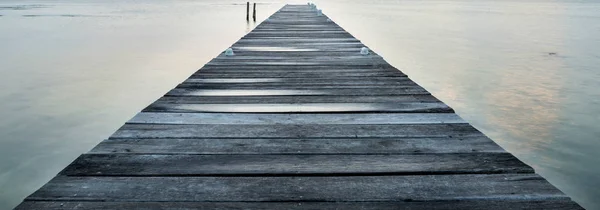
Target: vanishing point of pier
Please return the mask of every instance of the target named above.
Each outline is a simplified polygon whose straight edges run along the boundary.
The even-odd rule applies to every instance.
[[[231,46],[233,51],[219,55],[186,80],[140,112],[112,135],[87,153],[83,154],[45,185],[25,199],[16,209],[375,209],[582,209],[577,204],[526,165],[462,119],[451,109],[386,61],[324,15],[307,5],[287,5]]]

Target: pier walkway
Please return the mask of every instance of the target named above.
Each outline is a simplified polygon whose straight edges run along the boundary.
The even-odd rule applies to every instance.
[[[582,208],[520,161],[455,114],[453,110],[388,63],[375,52],[365,55],[360,53],[363,44],[339,26],[307,5],[287,5],[233,45],[234,56],[219,55],[182,83],[135,116],[109,138],[78,158],[40,189],[28,197],[17,209],[370,209],[580,209]]]

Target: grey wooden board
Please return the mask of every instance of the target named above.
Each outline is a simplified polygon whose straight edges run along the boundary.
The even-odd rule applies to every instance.
[[[273,72],[257,73],[251,73],[253,72],[245,73],[242,72],[238,73],[231,73],[227,74],[221,73],[196,73],[189,78],[221,79],[244,78],[298,78],[300,77],[305,78],[309,77],[318,78],[329,78],[333,80],[337,78],[344,77],[370,77],[374,76],[379,77],[383,76],[392,77],[405,77],[405,75],[401,73],[382,74],[380,73],[339,73],[317,72],[311,73],[307,72],[303,73],[292,72],[284,73]]]
[[[297,59],[291,58],[287,59],[257,60],[247,59],[249,60],[235,59],[214,59],[208,62],[206,65],[229,65],[233,66],[240,65],[334,65],[357,64],[363,64],[377,65],[386,63],[382,58],[373,57],[366,56],[362,58],[349,59],[339,58],[319,58]]]
[[[313,25],[315,24],[309,25],[303,25],[297,24],[292,26],[292,25],[271,24],[266,24],[262,25],[259,25],[254,29],[261,30],[269,29],[274,30],[300,30],[311,31],[332,30],[342,30],[344,29],[339,26],[335,25]]]
[[[505,151],[484,135],[475,137],[445,138],[336,138],[332,139],[324,138],[288,138],[280,139],[274,138],[260,139],[236,138],[184,139],[161,138],[155,139],[111,139],[105,140],[91,150],[90,153],[116,153],[159,154],[380,154],[433,153],[463,153],[474,152],[505,153]]]
[[[314,48],[318,49],[325,48],[360,48],[365,47],[365,45],[361,43],[357,42],[353,42],[347,43],[343,42],[337,43],[307,43],[303,42],[295,43],[271,43],[267,45],[268,44],[262,43],[255,43],[250,42],[246,43],[236,43],[231,46],[234,47],[249,47],[264,46],[266,45],[272,47],[287,47],[310,48]],[[361,51],[357,51],[355,52],[359,52]],[[234,57],[236,56],[231,56]]]
[[[201,70],[210,69],[233,69],[256,70],[269,70],[273,69],[278,70],[288,70],[292,71],[297,70],[321,71],[334,70],[398,70],[398,69],[388,64],[373,65],[369,64],[361,64],[359,65],[304,65],[300,66],[296,65],[264,65],[242,66],[205,66],[201,68]]]
[[[235,57],[242,56],[275,56],[302,57],[306,57],[311,56],[315,57],[322,56],[353,56],[360,55],[360,48],[342,48],[347,50],[343,52],[340,48],[338,51],[330,51],[306,50],[302,50],[302,48],[286,47],[281,47],[265,48],[263,47],[255,48],[250,47],[250,48],[234,48]],[[376,53],[372,53],[373,55],[377,55]]]
[[[371,85],[376,84],[407,84],[414,85],[416,83],[408,79],[399,72],[385,73],[368,73],[358,72],[357,74],[366,76],[370,74],[369,78],[343,77],[339,77],[335,79],[325,78],[320,78],[312,79],[309,77],[289,77],[275,78],[271,77],[259,78],[228,78],[220,79],[216,78],[210,79],[206,79],[191,77],[184,81],[183,83],[192,84],[196,83],[205,84],[215,83],[220,84],[254,84],[258,85],[263,84],[279,84],[283,85],[288,84],[303,84],[307,85],[314,84],[325,84],[329,85],[338,84],[367,84]],[[239,72],[231,71],[229,74],[285,74],[287,73],[274,70],[259,71],[251,70],[247,72]],[[322,75],[326,73],[298,72],[288,72],[287,74],[298,74],[298,76],[303,76],[302,74],[312,75],[313,74]],[[206,74],[210,74],[219,75],[226,74],[228,73],[221,73],[216,72],[212,73],[203,73]]]
[[[524,200],[569,199],[566,196],[538,175],[530,174],[494,174],[492,175],[432,175],[410,176],[352,176],[330,177],[91,177],[75,177],[57,176],[25,200],[32,201],[39,200],[114,201],[168,201],[172,202],[197,201],[348,201],[439,201],[462,200]]]
[[[365,84],[356,84],[358,85],[346,84],[329,85],[323,84],[284,84],[280,85],[258,84],[233,84],[229,85],[219,84],[193,84],[185,83],[177,86],[176,88],[190,88],[218,90],[254,90],[259,87],[262,90],[274,90],[285,89],[304,90],[327,89],[337,89],[341,88],[352,89],[379,88],[402,88],[421,87],[416,85],[395,85],[375,84],[371,85]]]
[[[268,21],[267,24],[275,26],[279,26],[290,27],[290,28],[300,26],[306,27],[323,26],[338,27],[338,25],[332,22],[325,22],[324,23],[325,19],[324,17],[321,21],[315,20],[277,20],[273,19]]]
[[[274,47],[252,46],[246,46],[244,47],[232,47],[233,51],[238,53],[243,51],[248,52],[262,51],[263,52],[308,52],[327,53],[331,52],[336,53],[353,53],[360,52],[361,47],[346,47],[342,48],[334,46],[335,47],[312,46],[302,46]]]
[[[315,38],[353,38],[353,36],[349,34],[345,33],[338,33],[340,34],[332,33],[319,33],[303,34],[287,33],[285,34],[249,34],[244,37],[249,38],[272,38],[270,37],[276,38],[280,37],[285,38],[306,38],[310,37]]]
[[[81,156],[61,172],[62,175],[71,176],[195,176],[259,175],[263,176],[280,175],[342,175],[412,175],[435,174],[482,174],[505,173],[533,173],[533,169],[507,153],[456,153],[454,154],[414,154],[392,155],[262,155],[164,155],[153,154],[149,155],[125,154],[85,154]]]
[[[262,89],[260,88],[268,87],[282,89],[289,87],[297,87],[294,89],[304,89],[313,87],[342,88],[348,88],[366,86],[372,86],[381,88],[392,87],[406,87],[419,86],[411,80],[405,78],[385,77],[370,77],[369,79],[361,78],[353,78],[351,77],[347,79],[338,79],[332,80],[324,78],[320,79],[300,78],[246,78],[224,79],[207,79],[191,78],[185,81],[177,87],[192,87],[201,88],[222,87],[219,89],[234,89],[238,87],[255,88]]]
[[[297,73],[318,74],[316,73],[325,74],[340,74],[338,79],[354,79],[352,78],[346,78],[341,74],[346,73],[402,73],[398,70],[376,69],[315,69],[296,69],[274,68],[262,68],[258,67],[252,68],[245,67],[233,68],[207,68],[202,69],[195,73],[196,75],[200,75],[208,73],[217,74],[243,73]],[[310,78],[317,79],[323,79],[317,77],[303,76],[297,77],[306,79]],[[219,67],[217,66],[211,66],[214,67]]]
[[[257,51],[282,52],[319,52],[323,53],[334,52],[338,52],[353,53],[360,52],[363,46],[342,46],[344,47],[336,46],[317,46],[319,45],[309,46],[305,45],[303,46],[299,45],[293,46],[277,46],[267,47],[259,45],[249,45],[244,46],[233,46],[231,47],[234,52],[246,51],[250,52]]]
[[[254,28],[254,31],[345,31],[344,29],[338,26],[336,27],[313,27],[311,28],[307,27],[301,28],[295,27],[297,28],[291,27],[284,27],[286,26],[281,27],[265,25],[261,25],[263,26],[258,26]]]
[[[292,43],[296,42],[309,43],[325,43],[356,42],[360,42],[358,39],[354,38],[340,38],[322,39],[300,38],[291,38],[275,39],[247,38],[243,38],[236,42],[237,43],[266,43],[270,44],[277,43]],[[291,33],[299,31],[304,31],[302,30],[296,30],[292,31],[288,31]],[[267,30],[270,31],[283,31],[281,30]]]
[[[295,65],[264,65],[242,66],[203,66],[200,70],[207,69],[242,69],[251,70],[249,69],[260,70],[274,69],[283,70],[312,70],[310,71],[319,70],[335,70],[339,69],[346,70],[351,69],[374,70],[398,70],[398,69],[388,64],[370,65],[372,64],[361,64],[357,65],[301,65],[303,66]]]
[[[252,124],[257,125],[262,124],[266,125],[277,124],[429,124],[452,123],[467,123],[455,113],[400,113],[370,114],[252,114],[230,113],[170,113],[140,112],[127,123],[154,124]]]
[[[317,96],[321,95],[330,96],[385,96],[402,95],[425,94],[430,94],[426,90],[418,86],[412,87],[386,88],[364,88],[360,89],[352,88],[318,89],[319,88],[311,89],[258,89],[250,90],[238,89],[240,90],[232,89],[227,90],[209,89],[177,88],[170,91],[165,95],[172,96]]]
[[[391,79],[397,79],[392,82],[404,82],[402,77],[407,77],[400,72],[379,72],[375,71],[371,72],[363,72],[359,71],[353,72],[326,72],[294,71],[284,72],[276,70],[267,70],[263,71],[257,70],[246,70],[246,72],[242,71],[233,70],[229,72],[217,72],[220,70],[208,70],[210,71],[194,74],[188,79],[200,79],[204,78],[209,79],[206,75],[211,75],[208,77],[217,77],[211,79],[219,79],[219,77],[226,79],[243,79],[247,80],[252,79],[307,79],[312,78],[329,79],[330,84],[349,79],[363,80],[365,83],[369,82],[371,78],[376,78],[387,77]],[[370,77],[368,78],[355,78],[357,77]],[[228,76],[230,75],[235,75],[240,77]],[[318,79],[314,80],[318,82]]]
[[[307,34],[311,35],[318,34],[333,34],[346,35],[349,33],[345,31],[292,31],[290,32],[278,30],[276,31],[256,31],[254,30],[250,32],[246,35],[266,35],[291,34]],[[356,39],[353,37],[349,37],[351,38],[346,38],[349,39]],[[246,38],[249,36],[245,36]]]
[[[209,82],[185,81],[179,85],[193,86],[197,88],[208,89],[212,89],[209,87],[222,87],[218,89],[235,89],[235,87],[256,87],[260,89],[269,87],[275,89],[285,89],[289,87],[297,86],[301,89],[310,89],[312,86],[315,90],[321,87],[326,88],[335,88],[336,86],[339,88],[353,88],[361,86],[373,86],[379,88],[398,88],[421,87],[411,81],[404,81],[400,80],[392,81],[380,81],[372,80],[374,81],[359,77],[358,79],[363,79],[363,81],[351,81],[337,80],[329,82],[319,82],[319,80],[302,82],[246,82]],[[234,79],[232,78],[189,78],[192,79],[198,79],[207,80],[211,79],[218,80]],[[273,77],[266,77],[265,79],[301,79],[303,78],[291,77],[277,78]],[[264,78],[239,78],[242,79],[262,79]]]
[[[414,102],[441,102],[436,98],[429,94],[417,94],[413,95],[385,96],[315,96],[167,96],[159,99],[152,105],[179,104],[253,104],[260,103],[269,104],[278,103],[282,104],[291,103],[391,103]]]
[[[269,24],[263,24],[259,25],[254,29],[290,29],[305,30],[328,29],[344,29],[339,26],[335,24],[324,25],[314,24],[298,24],[290,25],[276,24],[272,24],[275,22],[269,22]]]
[[[113,138],[324,138],[379,137],[460,137],[477,136],[484,135],[468,124],[428,124],[406,125],[167,125],[145,124],[125,124],[110,137]]]
[[[242,78],[232,79],[199,79],[191,78],[184,81],[184,82],[189,84],[194,83],[200,83],[204,84],[208,83],[227,84],[250,84],[254,85],[267,84],[273,85],[296,84],[308,85],[313,84],[326,84],[330,85],[347,84],[355,85],[358,84],[368,84],[370,85],[374,84],[391,85],[416,85],[413,81],[405,77],[396,78],[382,77],[372,77],[367,80],[363,78],[354,78],[350,77],[348,78],[339,78],[334,80],[323,78],[264,78],[246,79]]]
[[[482,210],[546,210],[551,209],[574,210],[584,210],[572,201],[564,199],[533,201],[529,200],[521,201],[517,200],[503,201],[488,200],[458,201],[416,202],[265,202],[156,202],[103,202],[71,201],[67,202],[61,201],[30,201],[22,203],[16,210],[65,210],[88,209],[94,210],[115,209],[146,210],[151,209],[189,210],[196,209],[286,209],[293,210],[316,209],[333,209],[356,210],[420,210],[424,209],[433,210],[455,210],[459,209]]]
[[[336,38],[322,39],[300,38],[289,38],[271,39],[267,38],[263,39],[259,38],[245,38],[245,37],[235,42],[239,44],[246,43],[256,43],[275,44],[280,43],[278,44],[297,43],[344,43],[349,42],[356,43],[360,43],[360,40],[353,38]],[[256,31],[262,31],[259,33],[263,33],[278,32],[284,31],[287,33],[291,33],[302,32],[305,30],[283,30],[253,30]],[[330,31],[330,30],[326,32],[347,33],[341,30]],[[320,31],[325,31],[324,29]]]
[[[314,65],[333,65],[356,64],[365,64],[365,62],[372,65],[378,65],[386,62],[382,60],[364,61],[347,60],[325,61],[313,61],[307,60],[299,61],[291,59],[289,60],[281,60],[273,61],[269,60],[259,61],[224,61],[214,60],[207,63],[206,65],[219,65],[224,66],[257,65],[307,65],[305,66]]]
[[[169,104],[155,103],[143,110],[146,112],[210,112],[233,113],[388,113],[392,112],[409,113],[451,113],[455,111],[443,103],[437,103],[432,103],[327,103],[285,104],[196,104]]]
[[[290,56],[275,56],[271,55],[267,56],[239,56],[241,55],[233,56],[227,56],[222,54],[212,60],[217,61],[231,61],[242,62],[261,61],[259,62],[268,61],[288,61],[292,60],[297,61],[324,61],[345,60],[349,60],[356,61],[360,59],[365,59],[369,62],[374,61],[380,62],[378,61],[382,60],[381,56],[371,54],[369,55],[361,55],[359,51],[358,51],[350,55],[340,56],[335,56],[331,55],[327,56],[295,56],[291,59]]]

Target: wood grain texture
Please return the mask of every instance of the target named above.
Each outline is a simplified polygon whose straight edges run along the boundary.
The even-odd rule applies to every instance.
[[[147,124],[252,124],[257,125],[261,124],[265,125],[278,124],[320,124],[324,125],[329,124],[434,124],[457,123],[467,123],[455,113],[396,113],[374,114],[362,114],[358,113],[346,114],[255,114],[233,113],[169,113],[147,112],[141,112],[128,121],[128,123]]]
[[[100,154],[105,153],[169,154],[394,154],[419,153],[423,154],[434,153],[461,153],[476,152],[505,153],[505,151],[487,137],[483,136],[475,136],[477,137],[443,138],[324,138],[261,138],[256,139],[242,138],[191,138],[187,139],[167,138],[143,139],[111,139],[105,140],[91,150],[90,153]]]
[[[57,176],[39,190],[25,200],[32,201],[66,201],[70,200],[87,201],[128,201],[193,202],[208,201],[213,202],[244,201],[263,202],[292,201],[364,202],[373,201],[435,201],[480,200],[529,200],[568,199],[568,197],[552,186],[540,176],[532,174],[497,174],[471,175],[431,175],[409,176],[336,176],[314,177],[154,177],[101,177],[87,176],[79,177]]]
[[[279,125],[275,124],[271,125],[221,125],[217,124],[207,125],[171,125],[161,124],[157,125],[153,124],[125,124],[110,137],[113,138],[262,138],[340,138],[377,137],[381,138],[386,137],[464,137],[477,136],[484,135],[469,124],[438,124],[382,125]]]
[[[281,104],[304,103],[392,103],[415,102],[441,102],[436,98],[429,94],[417,94],[415,95],[385,96],[166,96],[157,100],[153,105],[157,105],[164,106],[164,104],[256,104],[260,103],[267,104],[279,103]]]
[[[169,96],[273,96],[277,95],[282,96],[306,96],[310,95],[315,96],[321,95],[330,96],[385,96],[404,95],[425,94],[429,94],[423,87],[414,86],[412,87],[384,88],[333,88],[321,89],[317,88],[309,89],[258,89],[258,86],[255,90],[239,89],[230,89],[226,90],[210,89],[178,88],[169,91],[166,95]]]
[[[229,113],[454,113],[453,109],[441,102],[421,103],[412,103],[407,102],[403,103],[305,103],[283,104],[272,103],[270,104],[183,104],[167,104],[157,103],[151,105],[143,110],[146,112],[164,112],[187,113],[212,112]],[[243,91],[237,91],[233,94],[241,93]],[[252,90],[249,94],[255,94]]]
[[[392,155],[300,155],[296,154],[292,155],[160,155],[156,154],[148,155],[126,154],[86,154],[81,156],[61,172],[62,175],[73,176],[226,176],[230,175],[241,176],[251,175],[256,176],[290,175],[298,176],[313,175],[336,175],[340,176],[357,175],[413,175],[436,174],[485,174],[508,173],[533,173],[533,169],[507,153],[455,153],[453,154],[414,154]]]
[[[584,210],[572,201],[564,199],[533,201],[529,200],[523,201],[506,201],[482,200],[460,201],[413,202],[311,202],[201,202],[82,202],[72,201],[68,202],[60,201],[30,201],[22,203],[16,210],[71,210],[88,209],[93,210],[116,209],[142,210],[155,209],[181,210],[204,209],[256,209],[260,210],[273,209],[287,209],[292,210],[319,209],[334,210],[332,209],[357,210],[453,210],[459,209],[480,210],[546,210],[550,209],[573,210]]]

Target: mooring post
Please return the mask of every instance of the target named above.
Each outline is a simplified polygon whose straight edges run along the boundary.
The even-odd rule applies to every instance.
[[[246,18],[247,21],[249,21],[249,14],[250,4],[248,1],[247,3]]]
[[[254,3],[253,6],[253,21],[256,22],[256,3]]]

